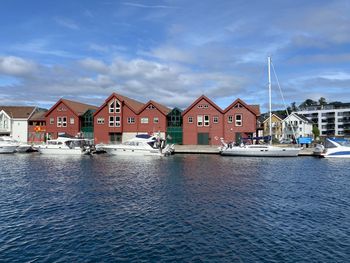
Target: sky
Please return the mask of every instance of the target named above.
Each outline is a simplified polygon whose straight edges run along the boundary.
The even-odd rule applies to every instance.
[[[262,112],[267,111],[268,99],[267,57],[271,55],[273,64],[272,79],[273,109],[280,109],[285,107],[278,86],[279,82],[286,105],[295,102],[299,104],[307,99],[317,100],[322,96],[328,101],[350,102],[350,1],[298,0],[289,1],[269,0],[262,1],[236,0],[161,0],[127,1],[109,0],[64,0],[60,1],[34,0],[1,0],[0,6],[0,105],[32,105],[49,108],[61,98],[69,99],[99,106],[114,92],[145,102],[152,99],[169,107],[186,108],[203,93],[224,109],[238,97],[249,104],[259,104]]]

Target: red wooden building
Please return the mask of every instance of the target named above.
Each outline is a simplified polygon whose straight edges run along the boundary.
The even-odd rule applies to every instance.
[[[183,144],[192,145],[200,144],[207,145],[220,145],[220,138],[223,138],[227,141],[235,141],[245,137],[252,137],[256,130],[257,117],[260,115],[258,106],[248,105],[239,99],[234,102],[224,110],[223,110],[207,97],[203,95],[194,102],[182,113],[183,119]]]
[[[47,111],[46,109],[37,109],[33,115],[29,118],[28,123],[28,142],[31,143],[41,143],[45,141],[46,129],[46,120],[45,115]]]
[[[140,133],[149,133],[160,132],[162,136],[165,136],[166,126],[166,115],[170,110],[164,106],[151,100],[145,104],[113,92],[105,101],[94,114],[94,139],[95,143],[115,143],[124,141],[129,139]]]
[[[56,104],[49,109],[45,115],[46,125],[46,131],[49,138],[53,139],[57,138],[61,134],[66,134],[72,136],[76,136],[81,133],[81,117],[86,111],[91,110],[95,110],[98,108],[95,106],[86,104],[78,102],[65,99],[60,99]]]

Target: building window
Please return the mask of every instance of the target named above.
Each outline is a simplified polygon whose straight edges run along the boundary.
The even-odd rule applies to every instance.
[[[218,116],[214,116],[213,119],[213,123],[219,123],[219,117]]]
[[[148,117],[144,117],[146,118],[141,118],[141,123],[144,124],[148,124],[149,122],[149,121]]]
[[[75,121],[74,118],[70,118],[70,124],[73,125]]]
[[[57,127],[61,127],[62,125],[62,117],[57,117]]]
[[[235,117],[235,126],[242,126],[242,114],[236,114]]]
[[[50,124],[54,124],[54,118],[50,118]]]
[[[115,125],[116,127],[120,127],[121,123],[120,122],[120,116],[115,116]]]
[[[120,108],[120,104],[116,99],[115,104],[115,111],[116,113],[120,113],[121,107]]]
[[[114,113],[114,107],[115,103],[114,105],[114,99],[109,105],[109,113]]]
[[[193,123],[193,117],[191,116],[189,117],[188,118],[188,123]]]
[[[151,110],[156,108],[152,105],[150,105],[146,108],[148,109],[152,109]]]
[[[109,127],[113,127],[114,125],[114,116],[109,116]]]
[[[197,118],[197,126],[203,126],[203,116],[202,115],[198,115]]]
[[[210,123],[209,119],[209,115],[204,115],[204,126],[209,126]]]
[[[228,117],[228,123],[233,123],[233,117],[234,116],[230,115]]]
[[[133,117],[128,117],[127,120],[128,124],[134,124],[135,122],[135,118]]]
[[[158,117],[154,117],[153,122],[155,123],[159,123],[159,118]]]
[[[104,124],[104,118],[97,118],[97,124]]]
[[[67,127],[67,117],[62,117],[62,127]]]
[[[233,107],[236,108],[242,108],[242,105],[239,103],[238,103]]]

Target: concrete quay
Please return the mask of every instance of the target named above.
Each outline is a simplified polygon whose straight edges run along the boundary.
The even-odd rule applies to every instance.
[[[200,145],[175,145],[175,154],[220,154],[219,147],[220,146]],[[306,156],[314,156],[313,152],[314,148],[310,147],[311,148],[304,148],[300,151],[299,156],[305,157]]]

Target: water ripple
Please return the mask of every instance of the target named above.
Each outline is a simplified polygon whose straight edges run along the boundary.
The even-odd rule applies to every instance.
[[[347,171],[349,163],[343,160],[324,160],[309,158],[266,159],[262,158],[226,158],[210,155],[177,155],[170,158],[115,158],[101,155],[92,157],[62,158],[41,156],[36,154],[22,155],[0,155],[0,262],[117,262],[121,261],[144,262],[348,262],[350,258],[350,178]]]

